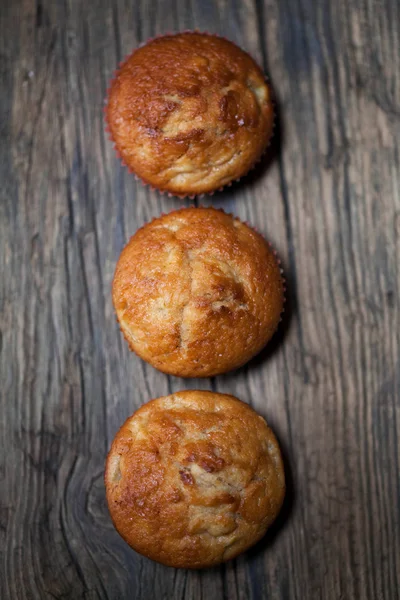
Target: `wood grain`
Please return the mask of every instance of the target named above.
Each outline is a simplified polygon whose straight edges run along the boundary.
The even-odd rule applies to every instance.
[[[400,207],[400,4],[395,0],[288,0],[80,1],[16,0],[0,7],[1,130],[0,161],[0,267],[0,376],[1,380],[0,457],[0,597],[8,600],[53,598],[218,599],[396,599],[400,588],[400,484],[399,457],[400,399],[399,321]],[[144,189],[121,167],[103,130],[102,107],[107,85],[118,62],[139,43],[159,33],[193,27],[226,35],[253,53],[271,77],[277,97],[278,133],[263,164],[236,186],[201,202],[220,206],[257,226],[274,244],[282,257],[288,281],[288,307],[282,328],[270,347],[241,371],[210,380],[180,380],[162,375],[131,354],[116,327],[109,287],[118,255],[127,238],[147,220],[182,204]],[[206,388],[233,393],[257,408],[275,429],[284,448],[289,491],[281,518],[258,547],[233,562],[213,570],[197,572],[168,569],[144,559],[129,549],[113,529],[105,503],[102,466],[112,438],[124,419],[147,399],[183,388]]]

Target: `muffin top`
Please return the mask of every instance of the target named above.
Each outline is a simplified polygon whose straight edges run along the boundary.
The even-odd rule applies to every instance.
[[[118,71],[110,87],[106,115],[111,134],[121,158],[141,178],[159,189],[179,195],[192,195],[212,191],[245,174],[260,157],[271,136],[273,124],[273,109],[269,88],[260,69],[251,57],[231,42],[213,35],[189,32],[157,38],[135,51],[127,58]]]
[[[107,459],[105,479],[108,505],[115,526],[125,541],[137,551],[152,559],[171,566],[191,568],[205,567],[233,558],[260,539],[277,516],[284,498],[285,488],[283,465],[277,440],[263,418],[246,404],[231,396],[203,391],[185,391],[154,400],[146,404],[127,420],[116,435]]]
[[[222,211],[211,208],[191,208],[175,211],[154,220],[136,232],[122,252],[117,264],[113,285],[113,300],[120,326],[131,348],[142,358],[163,372],[184,377],[205,377],[225,372],[243,365],[265,345],[277,328],[283,308],[283,282],[276,258],[264,238],[245,224]]]

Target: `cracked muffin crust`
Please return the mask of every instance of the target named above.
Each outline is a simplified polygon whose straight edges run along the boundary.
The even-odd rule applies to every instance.
[[[183,377],[205,377],[223,373],[241,366],[262,349],[276,330],[283,308],[283,281],[277,259],[264,238],[239,220],[219,210],[211,208],[189,208],[175,211],[154,220],[137,231],[122,252],[117,264],[113,284],[113,301],[120,327],[132,350],[156,368],[166,373]]]
[[[210,566],[233,558],[258,541],[275,519],[281,507],[285,491],[284,469],[277,440],[263,418],[250,407],[232,396],[203,391],[184,391],[150,401],[128,418],[115,437],[107,459],[105,478],[108,507],[115,527],[128,544],[138,552],[152,559],[174,567],[197,568]]]
[[[261,156],[271,137],[274,117],[270,90],[260,69],[251,57],[231,42],[213,35],[191,32],[158,37],[133,52],[120,67],[109,89],[106,116],[111,136],[124,163],[144,181],[161,190],[182,196],[211,192],[244,175]]]

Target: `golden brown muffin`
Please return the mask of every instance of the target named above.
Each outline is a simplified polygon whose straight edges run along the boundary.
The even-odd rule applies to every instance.
[[[118,320],[131,349],[156,368],[166,373],[183,377],[204,377],[223,373],[243,365],[267,343],[277,328],[283,308],[283,282],[279,266],[274,254],[262,236],[232,216],[212,208],[191,208],[178,210],[154,220],[136,232],[122,252],[117,264],[113,285],[113,300]]]
[[[110,86],[106,114],[109,129],[119,154],[126,165],[144,181],[159,189],[178,195],[193,195],[216,190],[245,174],[260,157],[269,142],[273,127],[273,109],[270,90],[260,69],[251,57],[231,42],[216,36],[194,32],[158,37],[132,53],[121,66]]]
[[[285,485],[283,465],[277,440],[263,418],[246,404],[231,396],[203,391],[184,391],[148,402],[129,418],[116,435],[107,459],[105,479],[108,505],[115,527],[128,544],[138,552],[152,559],[174,567],[199,568],[213,565],[235,557],[260,539],[279,513],[285,493]]]

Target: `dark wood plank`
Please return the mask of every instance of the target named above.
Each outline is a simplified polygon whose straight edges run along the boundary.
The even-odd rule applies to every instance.
[[[399,295],[400,233],[399,160],[400,116],[400,9],[396,0],[376,1],[251,0],[226,2],[205,0],[139,2],[19,0],[0,8],[1,135],[0,156],[0,254],[2,281],[0,288],[0,374],[2,403],[0,425],[0,598],[78,598],[275,599],[342,598],[395,599],[400,588],[400,485],[398,432],[400,426]],[[273,243],[282,257],[288,281],[287,315],[278,336],[264,353],[238,372],[209,380],[182,380],[162,375],[129,353],[114,319],[110,290],[115,262],[126,240],[144,222],[182,203],[142,188],[119,164],[103,128],[102,105],[108,83],[118,62],[139,43],[162,32],[195,27],[225,35],[249,50],[271,76],[278,102],[278,133],[263,164],[239,184],[201,203],[218,205],[257,226]],[[131,551],[112,528],[104,499],[103,465],[112,437],[124,419],[142,402],[173,390],[196,387],[231,392],[252,404],[266,417],[279,436],[287,462],[288,496],[281,518],[258,547],[229,564],[204,572],[176,571],[153,563]]]

